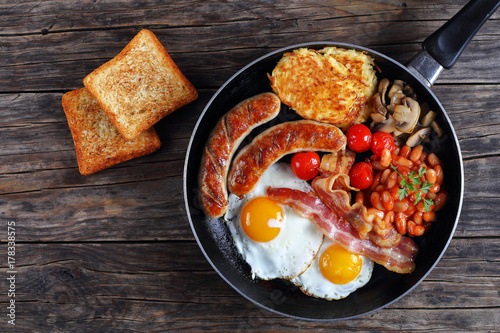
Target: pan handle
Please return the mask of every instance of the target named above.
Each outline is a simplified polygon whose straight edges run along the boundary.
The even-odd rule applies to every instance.
[[[414,71],[416,70],[430,88],[444,68],[448,69],[453,66],[465,48],[477,32],[496,10],[500,5],[500,0],[471,0],[456,14],[445,24],[426,39],[422,44],[423,50],[408,62],[407,66]]]

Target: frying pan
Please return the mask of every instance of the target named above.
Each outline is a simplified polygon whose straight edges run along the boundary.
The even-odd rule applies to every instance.
[[[347,319],[373,312],[398,300],[418,285],[430,272],[441,258],[450,242],[459,219],[463,199],[464,181],[462,158],[458,140],[449,118],[442,106],[430,88],[444,68],[450,68],[473,36],[499,6],[499,1],[478,0],[470,2],[448,22],[423,42],[423,49],[405,66],[380,53],[364,47],[338,42],[318,42],[294,45],[271,52],[245,66],[227,81],[214,95],[204,109],[195,126],[187,151],[184,170],[183,186],[186,211],[194,235],[203,253],[216,272],[233,288],[243,296],[264,309],[286,316],[304,320],[322,321]],[[391,272],[379,265],[375,265],[371,280],[366,285],[342,300],[328,301],[307,296],[287,281],[278,279],[270,281],[252,280],[250,268],[237,252],[223,219],[211,219],[205,216],[197,200],[198,176],[203,148],[210,132],[220,117],[242,100],[265,91],[272,91],[266,74],[271,72],[284,53],[303,47],[320,49],[326,46],[332,46],[363,51],[372,56],[380,70],[380,78],[399,79],[409,83],[417,94],[419,102],[427,102],[432,110],[438,112],[437,120],[445,134],[439,138],[433,136],[425,148],[435,151],[444,164],[445,187],[449,194],[449,199],[444,209],[439,212],[439,219],[425,236],[414,238],[420,249],[416,262],[416,270],[411,274],[399,274]],[[293,111],[283,106],[281,114],[267,126],[298,118]],[[252,132],[242,146],[263,129],[259,128]]]

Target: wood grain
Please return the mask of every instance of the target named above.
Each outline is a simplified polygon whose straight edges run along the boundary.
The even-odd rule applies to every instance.
[[[246,64],[273,50],[298,43],[324,40],[358,44],[383,53],[404,64],[421,49],[420,44],[468,1],[319,0],[315,1],[147,1],[5,1],[0,4],[0,226],[16,221],[16,328],[7,324],[5,312],[0,311],[0,332],[161,332],[180,331],[249,332],[330,331],[495,332],[500,325],[500,226],[497,221],[500,211],[500,107],[497,101],[500,84],[500,69],[497,58],[500,53],[500,13],[496,13],[481,29],[452,69],[441,74],[433,89],[453,123],[464,158],[465,192],[461,216],[448,250],[430,275],[408,295],[382,310],[354,319],[336,322],[314,322],[289,319],[261,309],[233,290],[212,268],[197,245],[186,216],[182,185],[184,160],[192,130],[205,105],[223,83]],[[199,92],[200,98],[154,125],[164,145],[159,151],[86,177],[78,173],[73,143],[60,101],[64,92],[82,87],[84,76],[117,54],[142,27],[151,29]],[[0,233],[0,309],[7,307],[6,229]],[[196,189],[188,189],[187,198],[196,196]]]

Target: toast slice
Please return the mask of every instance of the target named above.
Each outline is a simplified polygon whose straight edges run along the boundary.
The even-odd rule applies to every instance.
[[[162,45],[151,31],[145,29],[140,31],[116,57],[101,66],[84,78],[84,84],[96,98],[113,123],[125,138],[132,139],[170,113],[198,98],[197,91],[181,72]]]
[[[80,173],[83,175],[89,175],[119,163],[151,153],[160,148],[161,143],[157,134],[153,127],[148,130],[140,133],[137,137],[131,140],[126,140],[117,130],[110,121],[98,102],[86,88],[70,91],[63,95],[62,99],[62,103],[73,138]]]

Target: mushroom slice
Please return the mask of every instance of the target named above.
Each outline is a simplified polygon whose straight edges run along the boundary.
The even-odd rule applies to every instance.
[[[374,123],[381,123],[385,121],[386,120],[385,116],[379,113],[371,113],[370,116]]]
[[[403,104],[395,105],[393,117],[396,121],[396,129],[404,133],[411,133],[415,127],[418,121],[420,114],[420,107],[418,102],[408,97],[402,99]]]
[[[383,115],[385,118],[386,112],[387,114],[387,109],[382,100],[382,95],[381,93],[377,93],[373,95],[372,100],[372,106],[375,111],[379,114]]]
[[[437,136],[440,137],[443,135],[443,132],[437,121],[433,120],[430,125],[432,129],[436,132]]]
[[[395,80],[393,84],[389,90],[388,95],[388,96],[391,100],[393,96],[398,93],[403,93],[402,91],[403,87],[402,85],[402,81],[396,80]]]
[[[386,101],[385,100],[385,96],[389,87],[390,83],[389,79],[385,78],[383,78],[379,83],[378,87],[378,91],[380,95],[382,104],[385,106],[387,105]]]
[[[372,129],[374,132],[379,131],[389,133],[393,133],[396,129],[396,122],[393,117],[389,114],[388,118],[380,122],[373,123]]]
[[[407,145],[412,148],[418,145],[423,140],[428,137],[431,132],[431,128],[429,127],[423,127],[414,133],[407,139],[406,144]]]
[[[420,119],[420,123],[423,127],[427,127],[431,125],[431,124],[435,119],[437,115],[437,113],[433,111],[429,111]]]
[[[401,104],[403,98],[406,97],[404,93],[400,91],[398,91],[394,94],[393,94],[390,100],[390,104],[387,106],[387,110],[392,113],[394,110],[395,105]]]

